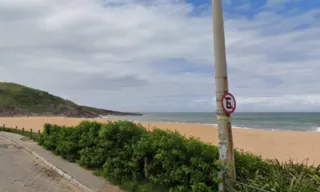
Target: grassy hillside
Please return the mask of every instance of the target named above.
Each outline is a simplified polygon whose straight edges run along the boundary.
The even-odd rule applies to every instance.
[[[12,83],[0,83],[0,108],[11,110],[14,109],[24,109],[30,112],[47,112],[45,111],[58,112],[63,110],[63,106],[78,107],[75,103],[50,94],[46,92],[31,88],[16,84]]]
[[[99,109],[91,107],[84,106],[80,106],[71,101],[52,95],[47,92],[31,88],[21,85],[13,83],[6,83],[0,82],[0,116],[8,116],[31,115],[57,115],[61,116],[84,117],[96,117],[100,115],[138,115],[140,114],[127,113],[123,113],[109,110]]]

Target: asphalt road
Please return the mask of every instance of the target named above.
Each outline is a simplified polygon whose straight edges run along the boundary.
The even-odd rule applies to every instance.
[[[14,144],[2,137],[0,137],[0,191],[3,192],[82,192],[74,186],[68,181],[61,177],[55,172],[49,168],[23,149],[14,145]]]

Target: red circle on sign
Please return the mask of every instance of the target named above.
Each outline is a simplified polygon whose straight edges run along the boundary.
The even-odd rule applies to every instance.
[[[225,113],[230,115],[231,114],[235,111],[236,107],[236,101],[234,96],[230,93],[225,93],[222,98],[222,106]],[[225,102],[228,106],[228,101],[231,106],[231,109],[228,109],[226,105],[225,106]],[[234,104],[232,105],[234,106],[232,106],[230,101],[228,100],[232,100]],[[230,99],[227,99],[229,95]]]

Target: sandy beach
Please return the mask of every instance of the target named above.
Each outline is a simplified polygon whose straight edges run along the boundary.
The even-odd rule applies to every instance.
[[[254,153],[270,159],[276,158],[281,161],[292,159],[300,162],[309,159],[309,164],[320,164],[320,133],[310,132],[278,131],[272,131],[252,129],[237,129],[233,128],[233,135],[235,148]],[[5,124],[6,127],[17,127],[20,129],[31,130],[35,131],[42,130],[45,123],[49,123],[54,124],[70,126],[76,125],[83,120],[94,120],[100,122],[105,122],[108,120],[100,119],[84,119],[76,118],[54,117],[16,117],[10,118],[4,117],[0,117],[0,125]],[[218,135],[216,126],[196,124],[172,123],[140,123],[149,130],[155,127],[163,129],[176,130],[186,136],[194,136],[205,142],[209,142],[217,146],[218,142]]]

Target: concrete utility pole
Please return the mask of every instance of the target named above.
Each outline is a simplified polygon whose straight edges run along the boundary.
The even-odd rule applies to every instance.
[[[222,0],[212,0],[213,27],[214,45],[214,55],[215,71],[216,91],[217,121],[219,136],[219,159],[231,165],[229,169],[229,175],[234,179],[236,178],[235,173],[234,154],[230,114],[227,114],[223,109],[222,98],[224,94],[228,93],[228,83],[227,72],[226,55],[225,46],[224,25],[222,4]],[[225,183],[224,176],[221,172],[220,176],[223,181],[219,185],[219,192],[225,192]]]

